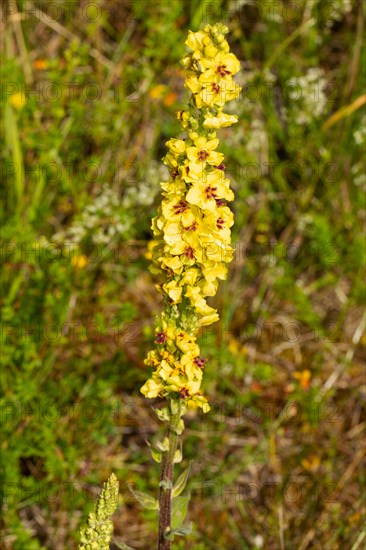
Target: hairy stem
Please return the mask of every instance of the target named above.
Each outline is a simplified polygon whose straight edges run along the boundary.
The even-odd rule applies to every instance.
[[[180,410],[174,415],[172,415],[167,431],[167,436],[169,443],[169,447],[167,451],[163,453],[162,461],[160,482],[164,482],[160,485],[159,492],[159,522],[158,545],[158,550],[171,550],[171,542],[163,537],[171,527],[171,504],[174,466],[174,457],[178,441],[178,436],[176,432],[176,428],[180,418]]]

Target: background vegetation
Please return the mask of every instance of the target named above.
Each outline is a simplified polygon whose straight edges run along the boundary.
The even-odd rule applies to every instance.
[[[215,301],[222,321],[200,335],[208,361],[204,387],[213,409],[206,417],[193,410],[189,413],[185,438],[185,461],[193,460],[189,487],[192,495],[188,519],[194,521],[193,537],[173,546],[177,549],[356,550],[365,543],[363,481],[365,415],[363,287],[361,275],[364,264],[365,178],[362,161],[365,139],[362,35],[364,18],[362,1],[299,0],[295,2],[167,0],[17,1],[2,4],[2,183],[5,199],[2,211],[3,298],[2,303],[2,428],[3,549],[21,550],[75,548],[77,528],[87,515],[103,481],[114,471],[121,482],[121,502],[115,518],[116,541],[123,540],[136,549],[151,549],[156,525],[155,513],[142,510],[129,493],[127,483],[147,492],[157,493],[158,467],[148,455],[145,439],[153,439],[159,426],[149,403],[138,392],[147,375],[142,361],[154,338],[154,318],[160,307],[146,255],[150,221],[159,201],[159,183],[166,174],[160,159],[165,152],[165,142],[180,130],[175,114],[186,102],[180,59],[188,29],[197,30],[202,23],[222,21],[230,26],[229,44],[243,65],[239,78],[244,93],[231,107],[241,120],[232,128],[221,131],[222,149],[236,195],[233,241],[238,253]]]

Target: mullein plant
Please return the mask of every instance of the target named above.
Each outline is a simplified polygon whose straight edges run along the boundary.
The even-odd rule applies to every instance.
[[[167,142],[168,152],[163,160],[170,172],[169,181],[161,183],[162,201],[152,225],[154,237],[149,246],[152,261],[151,272],[159,277],[157,289],[163,296],[164,306],[156,328],[156,348],[148,353],[145,364],[154,370],[140,391],[148,398],[165,398],[166,406],[154,409],[158,418],[167,424],[166,437],[150,448],[154,459],[162,465],[158,500],[133,490],[134,497],[145,507],[158,510],[159,517],[158,550],[170,550],[174,535],[187,535],[191,529],[182,525],[185,515],[189,498],[180,495],[184,489],[188,476],[188,470],[184,471],[173,486],[173,466],[182,460],[182,449],[179,439],[184,429],[183,417],[189,406],[200,407],[205,412],[211,410],[207,400],[200,391],[206,359],[201,356],[197,338],[200,329],[219,320],[218,312],[207,304],[206,298],[216,294],[219,280],[227,277],[227,264],[233,258],[233,249],[230,245],[230,229],[233,224],[233,214],[227,204],[235,198],[225,175],[224,155],[217,150],[219,145],[216,130],[237,123],[237,117],[223,112],[225,103],[238,97],[241,89],[232,78],[240,69],[239,61],[229,48],[225,35],[229,30],[223,24],[205,25],[203,30],[189,33],[186,44],[192,51],[181,60],[186,73],[185,86],[191,94],[187,109],[177,112],[185,137],[171,139]],[[79,548],[104,548],[105,546],[83,546]]]

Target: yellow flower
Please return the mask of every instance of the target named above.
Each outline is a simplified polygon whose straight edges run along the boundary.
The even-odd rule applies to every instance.
[[[203,125],[206,128],[211,129],[215,129],[223,127],[227,127],[230,126],[238,121],[238,117],[235,115],[230,115],[219,111],[218,115],[205,118]]]
[[[161,393],[163,389],[163,385],[159,378],[156,376],[147,380],[145,384],[142,387],[140,391],[148,398],[155,398]]]
[[[207,277],[209,277],[209,270],[211,270],[211,276],[217,277],[222,279],[226,279],[226,274],[227,272],[225,267],[225,277],[218,277],[218,273],[221,273],[222,269],[221,267],[221,263],[228,263],[232,260],[233,256],[233,250],[231,246],[227,243],[222,242],[221,240],[211,236],[211,238],[205,242],[205,262],[202,271],[206,279],[209,280]]]
[[[162,360],[159,367],[159,376],[165,381],[167,381],[169,377],[173,370],[173,369],[166,360]]]
[[[182,293],[182,287],[178,286],[177,282],[174,280],[167,283],[166,282],[163,286],[164,291],[168,294],[173,303],[178,303],[181,301]]]
[[[176,348],[176,346],[172,343],[168,343],[167,346],[172,348],[172,352],[170,352],[165,349],[160,350],[160,353],[161,359],[165,360],[167,363],[174,364],[175,357],[173,352],[175,352]]]
[[[204,299],[201,294],[201,289],[198,287],[194,287],[188,286],[185,295],[190,301],[192,305],[199,314],[203,316],[209,315],[216,314],[216,310],[208,305]]]
[[[166,221],[164,228],[164,240],[167,245],[169,245],[170,253],[175,254],[182,254],[184,251],[185,245],[182,238],[179,221]],[[181,266],[181,262],[179,265]]]
[[[197,280],[198,274],[199,273],[198,269],[191,268],[186,271],[185,272],[182,277],[180,281],[182,285],[188,285],[193,286]]]
[[[202,408],[203,412],[205,413],[209,412],[210,408],[209,403],[208,405],[207,399],[200,395],[196,395],[192,397],[192,402],[199,407]]]
[[[176,326],[172,321],[168,320],[168,321],[163,317],[161,324],[161,326],[156,329],[156,343],[169,344],[173,343],[175,340]]]
[[[201,31],[195,32],[189,31],[188,37],[186,41],[185,42],[186,45],[193,50],[199,50],[203,51],[204,46],[203,41],[203,39],[207,36],[205,32]]]
[[[180,155],[184,154],[186,147],[185,141],[178,139],[170,139],[166,144],[170,151],[175,155]]]
[[[163,267],[165,266],[171,270],[176,273],[180,273],[182,271],[182,267],[183,267],[182,263],[178,256],[173,256],[175,257],[165,257],[159,258],[160,261]]]
[[[209,79],[218,74],[221,78],[227,78],[232,76],[236,74],[240,69],[240,63],[235,55],[232,53],[219,52],[213,59],[203,58],[201,62],[202,66],[207,70],[202,74]]]
[[[233,218],[234,218],[232,211],[226,206],[221,206],[223,207],[217,208],[215,212],[210,212],[206,213],[205,217],[205,221],[210,227],[210,231],[215,237],[220,239],[225,242],[229,242],[231,232],[230,229],[234,222]]]
[[[202,361],[201,357],[198,355],[199,349],[197,345],[197,349],[184,354],[181,358],[179,362],[180,368],[184,370],[188,378],[193,380],[201,380],[203,373],[203,368],[205,360]]]
[[[201,383],[201,382],[200,378],[199,380],[188,380],[185,387],[189,394],[189,395],[193,395],[197,393],[199,391]]]
[[[145,362],[145,364],[149,366],[156,367],[158,366],[160,362],[157,351],[153,350],[154,351],[149,351],[147,357],[144,362]]]
[[[192,76],[192,77],[187,78],[185,82],[185,87],[194,94],[198,94],[202,89],[202,85],[199,80],[200,79],[196,76]]]
[[[179,197],[175,197],[174,194],[170,199],[170,197],[162,202],[161,210],[165,220],[176,223],[187,217],[193,215],[187,202]]]
[[[177,333],[176,338],[176,342],[177,346],[182,352],[186,353],[191,352],[198,356],[199,352],[199,348],[195,342],[196,339],[185,332],[185,331],[182,330]]]
[[[217,281],[212,281],[208,282],[208,281],[203,280],[201,281],[200,281],[199,285],[202,290],[202,294],[205,296],[213,296],[216,294],[218,285]]]
[[[26,100],[25,93],[21,92],[13,93],[10,97],[10,102],[13,107],[18,110],[24,109],[23,108],[26,103]]]
[[[213,165],[220,165],[224,159],[224,154],[215,151],[219,143],[218,139],[207,140],[205,137],[201,136],[194,141],[194,146],[187,148],[187,157],[190,162],[188,164],[190,173],[202,174],[206,164]]]
[[[227,267],[223,263],[219,263],[216,261],[211,260],[211,262],[207,261],[205,266],[203,267],[202,272],[203,275],[208,282],[211,282],[217,278],[225,281],[227,274]],[[211,258],[210,250],[206,250],[206,255]],[[220,261],[224,261],[222,255]],[[231,248],[230,246],[230,250],[232,250]]]
[[[177,220],[166,220],[164,227],[164,240],[166,244],[165,248],[168,253],[172,255],[180,255],[179,263],[177,262],[175,267],[180,267],[180,265],[192,265],[195,260],[202,261],[203,252],[204,253],[201,242],[201,238],[205,231],[205,225],[198,208],[194,206],[190,209],[188,203],[185,203],[185,211],[176,215]],[[168,214],[170,206],[167,205]],[[173,265],[170,261],[169,266]]]
[[[225,103],[234,99],[240,95],[241,87],[235,83],[232,79],[223,79],[218,75],[207,77],[204,72],[199,78],[200,89],[194,96],[197,108],[201,108],[207,106],[215,107],[216,106],[222,107]]]
[[[217,312],[209,314],[205,315],[203,315],[199,320],[199,325],[202,326],[207,326],[212,324],[218,321],[219,320],[219,316]]]
[[[77,255],[72,257],[72,265],[77,269],[81,269],[87,265],[88,263],[88,258],[84,255]]]
[[[178,177],[175,177],[174,180],[170,180],[166,182],[160,184],[163,191],[165,191],[164,195],[168,198],[171,196],[172,198],[176,198],[178,196],[180,197],[186,193],[186,184],[183,180]]]
[[[215,212],[217,207],[216,200],[223,199],[230,201],[234,200],[234,195],[229,186],[229,180],[227,179],[220,178],[214,173],[208,173],[206,181],[199,181],[194,183],[186,195],[186,199],[188,203],[198,206],[204,210]]]
[[[176,169],[178,166],[178,162],[177,157],[176,155],[172,153],[168,153],[164,158],[163,161],[170,169]]]

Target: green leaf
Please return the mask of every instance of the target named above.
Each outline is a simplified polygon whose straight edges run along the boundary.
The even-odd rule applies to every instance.
[[[173,461],[174,464],[179,463],[181,462],[183,457],[181,449],[177,449],[174,454]]]
[[[174,540],[174,536],[185,536],[189,535],[192,531],[192,522],[190,522],[187,526],[183,526],[177,529],[172,530],[167,533],[164,538],[168,540],[173,541]]]
[[[180,411],[181,401],[180,399],[171,399],[170,405],[170,409],[172,414],[175,415]]]
[[[130,487],[129,488],[129,489],[131,493],[134,497],[144,508],[152,510],[158,510],[159,508],[159,504],[157,500],[149,495],[144,493],[143,492],[134,490]]]
[[[160,451],[164,452],[168,451],[169,447],[169,441],[168,437],[165,437],[163,441],[158,441],[156,442],[156,446]]]
[[[153,458],[155,462],[160,463],[161,463],[162,460],[162,456],[161,452],[157,450],[152,447],[150,447],[150,450]]]
[[[190,495],[182,497],[178,496],[172,500],[172,519],[171,526],[172,530],[179,529],[182,525],[186,516],[189,502],[190,498]]]
[[[187,526],[183,526],[180,528],[174,530],[173,533],[174,534],[180,536],[185,536],[189,535],[192,531],[192,529],[193,525],[191,521]]]
[[[170,419],[170,413],[168,409],[169,408],[163,407],[165,408],[158,409],[154,409],[155,412],[160,421],[168,422]]]
[[[17,170],[15,173],[15,185],[14,185],[16,197],[15,203],[19,209],[20,208],[24,199],[24,183],[23,179],[24,169],[23,158],[20,139],[16,117],[16,116],[10,103],[6,103],[5,107],[4,122],[4,130],[7,147],[11,150],[13,163]]]
[[[183,472],[177,479],[174,485],[172,493],[172,498],[176,497],[182,493],[186,485],[188,478],[190,470],[190,467],[191,463],[190,463],[187,469],[183,471]]]
[[[150,451],[155,462],[160,463],[161,463],[162,459],[162,453],[158,450],[151,446],[151,444],[146,440],[145,440],[150,449]]]
[[[176,434],[179,435],[183,432],[185,427],[184,422],[181,418],[175,428],[173,428]]]

